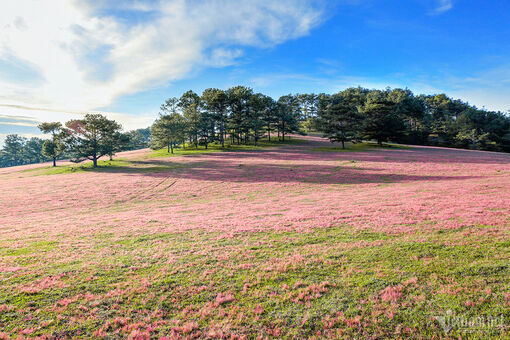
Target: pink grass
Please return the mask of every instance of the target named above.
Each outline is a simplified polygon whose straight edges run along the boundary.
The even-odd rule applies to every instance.
[[[228,233],[272,229],[307,231],[313,228],[344,224],[360,228],[372,228],[386,232],[405,233],[434,228],[458,228],[464,226],[481,224],[501,226],[507,224],[510,213],[510,155],[484,152],[422,147],[410,149],[342,153],[324,152],[310,152],[310,145],[288,147],[284,153],[281,149],[253,152],[219,153],[201,155],[197,157],[175,157],[153,161],[171,165],[180,165],[184,168],[155,173],[139,172],[92,172],[58,175],[34,176],[32,172],[3,174],[0,179],[3,192],[0,199],[3,209],[0,219],[0,238],[16,239],[26,235],[92,233],[108,229],[120,233],[135,233],[175,231],[197,228]],[[9,267],[0,265],[0,270],[16,270],[15,266]],[[314,141],[316,146],[329,145],[324,142]]]

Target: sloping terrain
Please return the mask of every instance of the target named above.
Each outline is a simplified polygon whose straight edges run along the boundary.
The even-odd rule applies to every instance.
[[[436,337],[469,335],[482,338],[509,335],[510,302],[510,154],[425,147],[368,148],[346,153],[321,139],[309,137],[301,143],[262,149],[157,158],[148,150],[126,154],[106,167],[95,170],[64,165],[56,169],[34,166],[0,173],[2,212],[0,216],[0,338],[12,336],[85,337],[219,337],[263,335],[273,337]],[[488,317],[503,323],[467,328],[456,326],[446,334],[436,316]]]

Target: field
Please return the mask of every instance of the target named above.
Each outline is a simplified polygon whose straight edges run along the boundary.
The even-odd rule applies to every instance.
[[[19,168],[0,173],[2,211],[0,219],[0,338],[25,337],[69,338],[76,337],[115,338],[289,338],[510,338],[510,154],[425,147],[374,147],[361,144],[346,152],[314,136],[284,144],[266,144],[258,148],[183,154],[168,157],[162,152],[141,151],[128,153],[96,170],[86,166],[35,167]],[[455,324],[455,320],[477,321],[469,325]]]

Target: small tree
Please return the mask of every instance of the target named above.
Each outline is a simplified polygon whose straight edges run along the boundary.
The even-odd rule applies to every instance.
[[[132,130],[125,133],[126,138],[128,139],[128,143],[126,147],[126,149],[133,150],[141,149],[149,147],[150,139],[150,128],[146,128],[142,129]]]
[[[198,149],[198,140],[200,120],[201,120],[200,109],[201,101],[200,96],[191,90],[189,90],[182,95],[179,100],[177,107],[181,108],[183,114],[186,120],[186,126],[188,135],[190,142],[194,143],[196,149]]]
[[[254,145],[256,146],[258,141],[263,134],[265,125],[265,122],[263,118],[265,113],[270,107],[271,101],[272,99],[260,93],[258,93],[251,96],[250,105],[249,104],[250,109],[247,116],[248,118],[250,130],[251,130],[254,138]]]
[[[332,142],[342,142],[342,149],[345,149],[345,141],[360,140],[361,118],[356,107],[354,106],[340,94],[333,96],[331,105],[325,110],[320,113],[320,127],[325,136]]]
[[[183,116],[175,112],[168,115],[163,115],[155,121],[151,128],[151,147],[154,149],[162,148],[166,146],[169,153],[174,153],[173,149],[175,144],[183,140],[185,136],[186,126],[186,122]]]
[[[186,122],[185,126],[190,140],[194,144],[196,149],[198,149],[198,138],[201,126],[202,118],[198,105],[194,103],[191,104],[183,108],[183,114]]]
[[[64,146],[61,140],[63,136],[62,133],[62,124],[59,122],[49,122],[45,123],[41,123],[38,127],[43,133],[52,135],[51,140],[46,140],[42,147],[42,154],[47,157],[51,158],[53,161],[53,167],[57,166],[56,165],[56,160],[60,154],[61,155],[64,150]]]
[[[399,115],[396,110],[396,105],[392,102],[385,98],[384,94],[379,91],[374,91],[368,99],[364,106],[362,106],[360,111],[364,119],[363,122],[363,133],[365,137],[376,140],[379,145],[383,145],[381,143],[390,139],[397,139],[402,135],[405,128],[404,121]]]
[[[268,140],[271,141],[271,132],[274,128],[274,126],[278,121],[278,106],[276,102],[272,98],[268,96],[264,96],[264,102],[262,114],[261,119],[264,125],[264,128],[268,135]]]
[[[234,86],[236,87],[229,88],[226,92],[228,100],[228,106],[230,113],[229,126],[232,138],[232,142],[234,142],[234,138],[237,139],[237,144],[239,145],[243,134],[248,132],[246,122],[247,122],[246,117],[249,106],[250,99],[253,94],[253,90],[251,88],[243,86]]]
[[[37,137],[31,137],[26,143],[24,147],[23,157],[25,163],[38,163],[47,160],[47,158],[42,152],[42,148],[45,140]]]
[[[106,139],[106,143],[108,151],[107,154],[111,162],[113,160],[113,156],[118,152],[126,150],[129,148],[129,135],[125,133],[122,133],[118,131],[113,131],[109,133]]]
[[[53,161],[53,167],[56,167],[56,160],[58,156],[62,153],[62,150],[61,146],[62,144],[54,142],[53,140],[45,140],[42,146],[42,154],[47,157],[51,158]]]
[[[298,119],[299,115],[299,110],[298,103],[295,97],[289,94],[279,98],[277,103],[278,105],[278,132],[281,132],[282,138],[285,141],[285,133],[299,132],[299,123]]]
[[[116,143],[114,136],[121,130],[121,126],[113,120],[107,119],[104,115],[98,114],[86,114],[84,119],[78,120],[71,120],[66,123],[66,134],[65,143],[68,147],[73,157],[72,161],[78,162],[84,159],[92,160],[94,168],[97,167],[97,160],[101,157],[112,153],[112,144]]]
[[[213,122],[213,130],[216,124],[219,129],[219,140],[223,148],[224,147],[225,131],[227,121],[228,117],[227,112],[228,99],[227,94],[222,90],[213,88],[209,88],[204,90],[201,97],[202,102],[205,109],[209,111],[210,117]]]
[[[3,147],[2,152],[2,156],[5,162],[10,166],[14,166],[23,164],[24,159],[23,155],[25,146],[27,142],[27,139],[16,134],[11,134],[6,136]]]

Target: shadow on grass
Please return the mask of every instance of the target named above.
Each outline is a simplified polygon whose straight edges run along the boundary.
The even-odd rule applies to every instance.
[[[175,158],[171,157],[149,158],[138,160],[127,160],[101,161],[98,168],[93,168],[90,163],[81,165],[39,169],[36,175],[81,172],[125,173],[158,177],[190,179],[204,181],[240,182],[257,183],[267,182],[284,183],[349,184],[376,183],[396,183],[400,182],[462,180],[480,178],[480,176],[447,176],[394,174],[386,166],[378,166],[378,163],[463,163],[510,164],[510,155],[501,155],[478,153],[472,154],[457,150],[416,147],[410,147],[395,149],[380,148],[375,151],[372,145],[364,146],[359,143],[360,152],[329,152],[330,143],[322,141],[305,141],[299,140],[294,144],[278,148],[269,148],[237,150],[233,152],[216,152],[196,154],[195,157],[187,157]],[[323,148],[329,151],[319,150]]]
[[[252,152],[284,146],[299,145],[305,144],[308,142],[303,139],[294,138],[292,139],[287,139],[283,141],[277,140],[260,140],[257,145],[249,144],[233,144],[227,143],[223,148],[220,144],[216,143],[209,144],[207,149],[203,146],[199,146],[198,150],[193,145],[187,144],[185,148],[180,147],[176,147],[173,149],[173,153],[169,152],[167,148],[152,151],[149,156],[149,158],[169,157],[180,156],[198,156],[204,154],[227,152]]]
[[[477,178],[477,176],[435,176],[407,175],[390,173],[378,168],[358,166],[358,164],[349,162],[340,164],[314,164],[298,162],[290,164],[280,163],[276,164],[266,163],[239,163],[240,158],[225,157],[221,158],[213,157],[213,159],[197,161],[180,162],[169,160],[124,161],[120,164],[113,162],[108,166],[103,165],[97,168],[84,167],[77,171],[69,169],[67,173],[77,172],[118,173],[130,174],[136,176],[146,176],[179,179],[188,179],[200,181],[208,181],[254,183],[299,183],[322,184],[352,184],[375,183],[383,184],[422,181],[432,181],[463,180]],[[50,169],[45,171],[45,174],[51,174]]]

